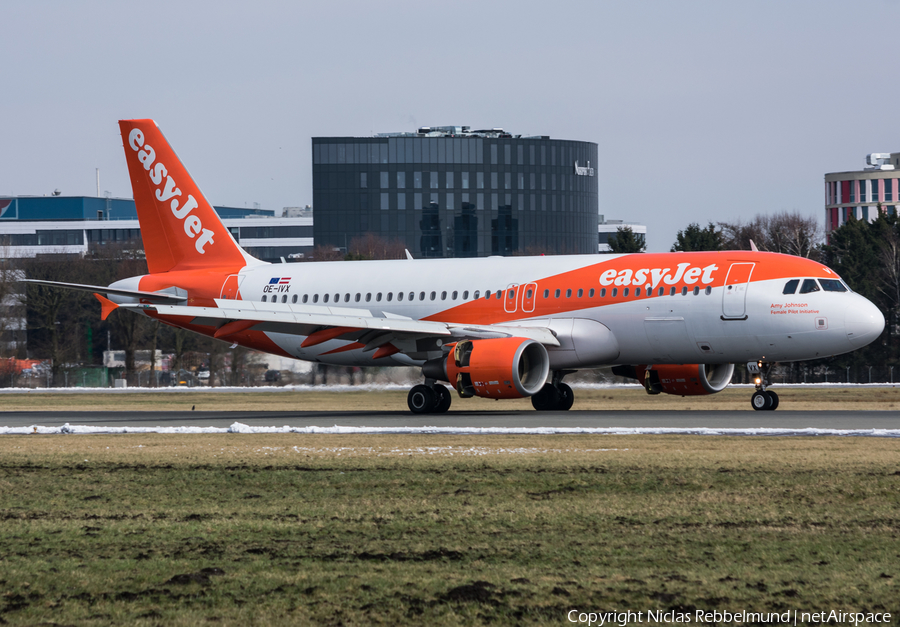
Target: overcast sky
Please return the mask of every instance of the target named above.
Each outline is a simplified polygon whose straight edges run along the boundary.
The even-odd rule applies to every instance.
[[[867,153],[900,151],[896,113],[900,80],[893,62],[900,4],[893,0],[858,2],[809,1],[701,2],[589,1],[443,2],[383,1],[319,2],[168,2],[4,0],[0,5],[0,86],[0,195],[96,194],[95,168],[101,169],[101,190],[118,197],[131,197],[117,119],[153,117],[212,204],[277,209],[311,203],[311,136],[368,136],[375,132],[412,131],[420,125],[465,125],[598,143],[599,213],[648,225],[649,251],[666,251],[687,223],[752,218],[755,214],[795,210],[824,221],[824,173],[862,168]]]

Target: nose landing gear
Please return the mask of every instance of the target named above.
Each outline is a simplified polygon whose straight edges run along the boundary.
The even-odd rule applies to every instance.
[[[755,376],[756,390],[751,397],[751,405],[755,411],[773,411],[778,407],[779,401],[778,395],[774,391],[766,389],[769,385],[769,373],[774,364],[770,363],[756,362],[747,362],[747,368],[749,373]]]

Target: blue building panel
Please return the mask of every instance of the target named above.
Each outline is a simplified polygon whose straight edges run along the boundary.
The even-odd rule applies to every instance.
[[[50,197],[26,197],[0,198],[0,220],[42,221],[51,220],[131,220],[138,219],[134,202],[130,199],[113,198],[52,196]],[[221,218],[242,218],[248,216],[273,217],[273,210],[226,207],[213,207]]]

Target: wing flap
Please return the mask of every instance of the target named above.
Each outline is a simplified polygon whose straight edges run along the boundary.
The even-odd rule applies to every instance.
[[[157,311],[160,315],[190,318],[193,324],[223,328],[239,321],[243,323],[228,328],[245,330],[250,328],[259,331],[318,337],[327,337],[331,335],[326,329],[337,329],[341,331],[338,335],[343,340],[353,341],[371,337],[365,344],[372,346],[374,338],[388,334],[398,337],[440,337],[454,340],[508,337],[525,337],[549,346],[560,346],[559,340],[547,326],[484,325],[458,324],[436,321],[417,320],[398,316],[387,317],[373,316],[368,310],[272,304],[263,309],[262,304],[245,301],[217,300],[218,307],[203,307],[161,304],[129,304],[122,307]],[[380,347],[381,343],[375,343],[372,349]],[[320,343],[314,340],[309,346]]]

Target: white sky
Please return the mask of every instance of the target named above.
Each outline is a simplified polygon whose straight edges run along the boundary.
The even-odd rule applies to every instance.
[[[796,210],[824,221],[824,173],[863,168],[866,153],[900,151],[895,112],[900,82],[892,62],[900,12],[897,0],[857,3],[816,0],[736,2],[601,1],[433,2],[418,1],[248,2],[156,2],[5,0],[0,4],[0,86],[0,195],[96,194],[95,168],[101,169],[101,190],[131,198],[117,119],[154,117],[212,204],[276,209],[312,203],[310,138],[413,130],[419,125],[469,125],[599,143],[600,212],[609,218],[647,223],[649,251],[666,251],[687,223],[753,218],[754,214]]]

